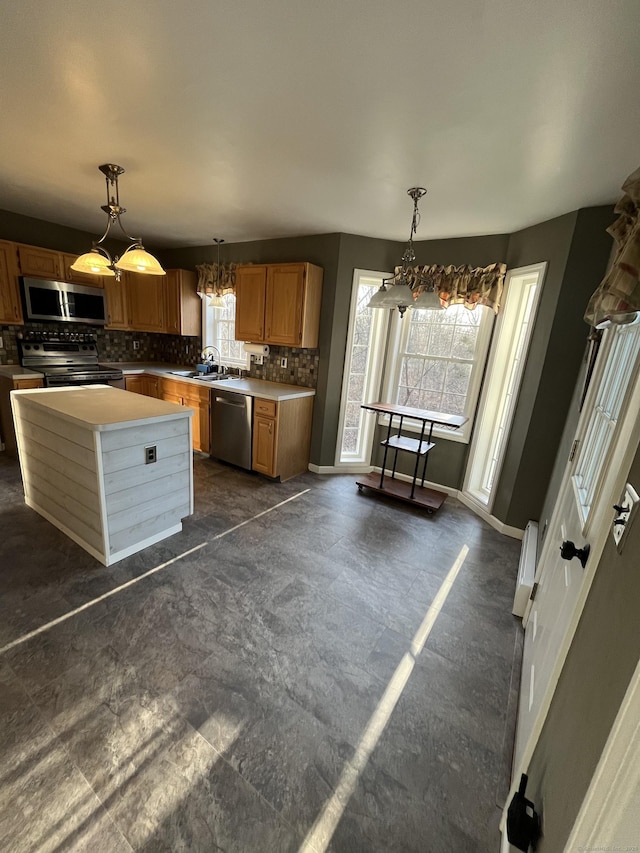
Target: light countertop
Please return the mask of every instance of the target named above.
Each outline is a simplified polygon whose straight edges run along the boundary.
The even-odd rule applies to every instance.
[[[317,391],[307,387],[250,378],[232,378],[220,381],[212,381],[201,379],[196,379],[175,375],[172,371],[194,369],[188,366],[152,363],[135,363],[109,363],[108,366],[122,369],[124,376],[128,376],[144,374],[153,375],[182,382],[187,382],[201,387],[204,385],[215,390],[224,390],[275,401],[280,401],[315,395]]]
[[[66,420],[86,427],[91,430],[96,431],[115,429],[124,426],[132,426],[139,422],[146,423],[192,416],[193,409],[142,395],[130,393],[110,386],[100,385],[88,386],[12,391],[11,396],[19,399],[20,404],[34,405],[57,414]]]
[[[44,374],[30,369],[24,368],[19,365],[0,365],[0,376],[15,380],[18,379],[35,379],[42,378]]]

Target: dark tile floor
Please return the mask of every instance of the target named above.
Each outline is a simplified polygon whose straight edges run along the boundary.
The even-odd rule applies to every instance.
[[[431,518],[402,505],[357,492],[353,476],[303,476],[279,485],[196,457],[196,512],[179,534],[106,570],[23,503],[18,465],[0,457],[0,851],[258,851],[493,853],[498,850],[499,799],[508,781],[508,758],[512,740],[513,672],[518,663],[521,632],[510,612],[520,543],[499,535],[452,498]],[[430,607],[463,546],[470,549],[448,596]],[[433,622],[423,650],[415,632]]]

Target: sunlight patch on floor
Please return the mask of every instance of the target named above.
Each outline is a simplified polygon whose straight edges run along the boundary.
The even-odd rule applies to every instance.
[[[454,562],[411,642],[410,648],[401,659],[365,729],[352,759],[346,763],[335,789],[308,833],[297,853],[325,853],[346,807],[355,790],[358,780],[379,740],[399,700],[413,670],[417,657],[421,653],[469,551],[465,544]]]

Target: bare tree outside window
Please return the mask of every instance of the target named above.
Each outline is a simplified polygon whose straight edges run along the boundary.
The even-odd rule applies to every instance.
[[[471,380],[472,370],[478,342],[483,309],[469,310],[462,306],[453,306],[444,311],[413,311],[403,320],[409,327],[403,330],[401,355],[396,402],[401,405],[459,415],[464,415]]]

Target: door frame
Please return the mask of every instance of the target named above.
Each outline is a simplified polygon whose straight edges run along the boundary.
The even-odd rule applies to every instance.
[[[622,493],[634,457],[640,444],[640,371],[636,370],[629,385],[611,456],[607,462],[595,509],[587,521],[582,534],[592,547],[584,572],[583,582],[563,640],[558,651],[550,678],[536,719],[533,724],[531,733],[525,745],[518,765],[513,767],[511,787],[500,825],[502,831],[506,836],[506,821],[507,807],[518,788],[521,773],[526,773],[542,731],[569,649],[571,645],[606,543],[610,533],[614,515],[610,509]],[[561,523],[559,512],[568,489],[573,490],[572,473],[578,459],[577,453],[573,460],[568,459],[541,552],[536,573],[536,582],[548,561],[551,548],[556,547],[556,539]],[[583,440],[594,398],[606,359],[600,358],[590,385],[576,432],[576,440]],[[530,601],[523,622],[525,626],[531,607]]]

